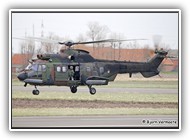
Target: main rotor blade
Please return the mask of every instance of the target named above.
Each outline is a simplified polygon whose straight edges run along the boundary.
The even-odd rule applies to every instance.
[[[22,40],[26,40],[30,41],[31,39],[23,37],[12,37],[12,39],[17,39]]]
[[[40,41],[48,43],[59,44],[57,43],[61,40],[54,40],[45,38],[35,37],[29,37],[27,38],[33,39],[37,41]]]
[[[86,44],[99,43],[113,42],[119,42],[128,41],[132,41],[143,40],[147,40],[145,39],[128,39],[124,40],[114,39],[106,39],[106,40],[92,41],[83,42],[79,42],[73,43],[73,45],[78,44]]]
[[[81,44],[86,44],[99,43],[114,42],[118,42],[131,41],[146,40],[148,39],[127,39],[123,40],[115,39],[109,39],[94,41],[78,42],[68,41],[52,40],[51,39],[36,37],[13,37],[13,39],[29,40],[32,40],[42,42],[56,44],[67,45],[65,46],[71,47],[72,45]]]
[[[32,41],[30,40],[41,42],[55,44],[60,44],[58,42],[60,41],[56,40],[53,40],[44,38],[36,37],[13,37],[13,39],[17,39],[24,40]]]

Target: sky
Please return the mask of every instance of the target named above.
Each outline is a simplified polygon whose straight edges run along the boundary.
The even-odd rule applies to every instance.
[[[126,39],[148,39],[145,41],[139,41],[141,45],[147,44],[151,47],[153,47],[153,36],[158,35],[162,37],[161,43],[165,45],[163,46],[168,46],[172,49],[178,49],[178,13],[12,13],[12,37],[24,37],[25,35],[30,36],[40,37],[43,29],[44,36],[47,36],[50,32],[63,38],[66,38],[71,40],[76,41],[78,36],[81,34],[85,35],[88,30],[88,22],[97,22],[101,25],[104,25],[108,27],[110,33],[115,33],[120,34]],[[20,50],[20,45],[22,40],[13,39],[13,52],[18,53]],[[42,30],[42,26],[41,28],[42,21],[44,26]],[[87,37],[87,41],[90,41],[90,38]],[[107,38],[110,38],[108,34]]]

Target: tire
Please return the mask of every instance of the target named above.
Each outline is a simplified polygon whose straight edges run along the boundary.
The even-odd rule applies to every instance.
[[[71,88],[71,92],[74,93],[78,92],[77,91],[77,87],[73,86]]]
[[[39,95],[40,91],[39,93],[39,90],[36,90],[36,95]]]
[[[94,88],[90,88],[90,94],[93,95],[96,93],[96,89]]]
[[[40,91],[39,93],[39,90],[34,90],[32,91],[33,95],[39,95]]]
[[[33,95],[35,95],[35,90],[32,91]]]

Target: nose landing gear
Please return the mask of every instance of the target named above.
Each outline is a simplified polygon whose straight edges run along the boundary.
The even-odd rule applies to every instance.
[[[35,90],[32,91],[33,95],[39,95],[40,92],[37,88],[35,84]]]

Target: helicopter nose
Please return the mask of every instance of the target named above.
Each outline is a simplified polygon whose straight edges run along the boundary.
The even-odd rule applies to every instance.
[[[17,77],[18,79],[22,81],[26,79],[28,77],[27,74],[28,73],[20,73]]]

